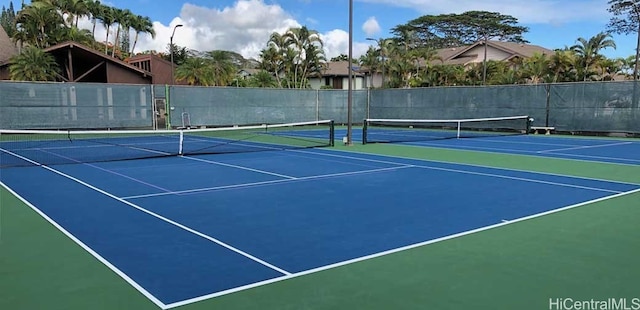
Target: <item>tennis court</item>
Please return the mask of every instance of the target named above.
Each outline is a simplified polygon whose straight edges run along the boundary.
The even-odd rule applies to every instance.
[[[439,244],[530,222],[545,215],[626,199],[637,199],[640,188],[637,171],[638,141],[622,142],[518,136],[441,140],[425,144],[458,153],[459,149],[498,152],[491,165],[483,164],[483,155],[476,155],[477,162],[457,162],[450,155],[412,146],[386,144],[328,148],[315,148],[335,139],[333,130],[302,127],[270,134],[231,136],[210,135],[208,131],[169,137],[165,133],[140,136],[97,137],[96,132],[78,140],[69,136],[46,138],[38,136],[23,141],[24,136],[2,142],[2,168],[0,178],[3,187],[83,249],[84,260],[97,260],[102,268],[117,276],[116,286],[137,291],[148,303],[164,309],[182,306],[207,306],[223,304],[235,295],[242,299],[231,308],[262,308],[280,298],[275,294],[265,303],[252,303],[241,297],[298,281],[309,281],[346,268],[364,268],[373,262],[421,251],[438,251]],[[556,161],[566,161],[565,153],[610,159],[594,175],[565,173]],[[318,308],[347,308],[354,295],[341,296],[320,280],[305,300],[325,300]],[[51,308],[69,308],[61,300],[80,298],[72,292],[83,291],[81,277],[63,274],[69,295],[52,298],[60,302]],[[394,275],[377,278],[381,287],[403,286],[407,278],[397,268]],[[349,292],[366,295],[369,276],[357,272],[346,283],[361,283]],[[35,228],[5,222],[4,240]],[[521,167],[500,167],[500,156],[508,156],[521,162]],[[630,157],[589,152],[621,147]],[[427,275],[439,273],[426,265],[409,273]],[[424,305],[420,297],[408,295],[401,309],[414,303]],[[531,162],[556,165],[554,173],[526,163]],[[516,154],[531,154],[563,157],[523,159]],[[428,276],[422,287],[446,280]],[[454,265],[465,258],[454,256],[447,258]],[[290,308],[306,307],[300,304],[283,301]],[[116,294],[99,288],[100,296]],[[20,245],[25,250],[43,244]],[[363,273],[376,275],[377,267]],[[295,142],[279,147],[284,139]],[[12,300],[20,305],[34,302]],[[585,165],[580,161],[571,161],[571,165]],[[218,154],[208,154],[215,145]],[[521,147],[521,153],[507,151]],[[137,158],[129,161],[117,156]],[[617,175],[603,175],[614,170]]]
[[[375,120],[369,121],[369,126],[362,131],[356,131],[355,138],[368,143],[403,143],[408,145],[511,154],[528,155],[589,161],[604,162],[633,165],[640,165],[640,143],[637,139],[611,138],[596,137],[596,138],[550,135],[523,134],[528,132],[528,116],[519,116],[506,118],[453,120],[448,121],[426,120]],[[340,137],[345,132],[337,132]]]

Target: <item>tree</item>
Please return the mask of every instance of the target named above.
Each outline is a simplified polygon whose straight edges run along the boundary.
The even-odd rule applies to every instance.
[[[52,32],[59,28],[63,25],[62,17],[51,3],[46,1],[38,1],[24,7],[18,14],[16,18],[17,28],[14,38],[17,37],[24,43],[34,45],[41,48],[47,47],[52,43],[51,36]]]
[[[271,75],[275,76],[276,82],[279,87],[281,87],[280,74],[282,70],[282,66],[281,55],[278,49],[273,46],[269,46],[268,48],[264,49],[260,52],[260,58],[261,60],[259,68],[267,72]]]
[[[613,32],[619,34],[628,34],[635,33],[637,37],[636,48],[635,61],[633,73],[633,79],[638,80],[638,73],[640,57],[640,0],[609,0],[608,4],[611,6],[607,10],[614,15],[610,20],[608,24],[608,29]]]
[[[283,82],[280,76],[289,70],[285,61],[285,57],[287,54],[286,38],[282,35],[276,32],[272,33],[268,42],[267,43],[267,48],[262,50],[260,54],[260,63],[259,68],[267,71],[273,74],[279,87],[283,87]]]
[[[550,58],[550,68],[553,73],[553,82],[562,82],[575,81],[576,79],[573,75],[577,74],[576,73],[575,67],[577,56],[570,48],[566,48],[561,50],[556,50],[554,54]]]
[[[99,0],[87,0],[87,10],[91,20],[92,24],[92,29],[91,33],[95,38],[95,31],[96,25],[98,20],[102,20],[102,18],[104,7]]]
[[[52,35],[53,39],[57,42],[70,41],[78,42],[79,43],[90,46],[95,41],[89,30],[85,29],[80,29],[74,26],[68,28],[66,27],[57,29]]]
[[[573,46],[571,48],[579,58],[581,67],[578,69],[583,69],[582,74],[582,80],[586,81],[592,74],[591,70],[596,63],[604,57],[600,53],[601,50],[609,47],[616,48],[615,42],[611,39],[608,39],[612,36],[607,33],[600,33],[588,40],[581,37],[577,39],[578,44]]]
[[[523,64],[523,68],[521,69],[522,77],[527,79],[530,82],[534,84],[538,84],[542,82],[551,82],[553,78],[553,74],[550,70],[550,61],[546,54],[539,53],[535,53],[532,57],[525,59]]]
[[[114,9],[113,12],[114,22],[118,24],[116,31],[112,53],[112,57],[115,57],[116,51],[118,49],[120,41],[120,37],[121,31],[128,36],[131,22],[131,20],[134,16],[130,10],[126,9]]]
[[[181,81],[186,81],[190,85],[194,85],[209,86],[214,84],[213,73],[207,65],[205,59],[200,57],[188,57],[184,62],[176,68],[175,74],[176,80]]]
[[[326,61],[322,47],[322,43],[317,32],[303,27],[301,28],[292,28],[283,34],[275,32],[271,35],[266,48],[261,51],[261,61],[258,67],[273,73],[279,86],[290,88],[303,88],[308,87],[308,77],[318,73],[322,70]]]
[[[348,55],[342,54],[339,55],[334,57],[333,57],[329,60],[332,62],[344,61],[348,61],[349,60]]]
[[[2,10],[0,14],[0,25],[5,31],[9,37],[13,37],[16,31],[17,31],[16,26],[16,13],[13,6],[13,4],[10,0],[8,8],[2,7]]]
[[[273,88],[278,86],[276,79],[267,71],[263,70],[261,70],[250,77],[248,81],[248,86],[253,87],[269,88]]]
[[[167,61],[171,61],[171,53],[173,53],[173,60],[175,65],[179,66],[185,62],[188,58],[196,56],[196,52],[188,49],[184,47],[179,46],[174,43],[173,45],[167,43],[167,49],[166,53],[161,56]]]
[[[12,57],[10,60],[9,71],[11,80],[31,81],[55,81],[60,73],[60,69],[53,56],[34,46],[28,46],[23,49],[22,53]]]
[[[443,48],[471,44],[482,40],[495,39],[503,41],[522,43],[527,43],[522,35],[528,31],[527,27],[519,26],[516,18],[508,15],[504,15],[495,12],[477,11],[470,11],[460,14],[426,15],[410,21],[406,24],[397,26],[391,30],[396,37],[402,41],[402,36],[410,31],[414,32],[413,39],[415,44],[436,48]]]
[[[316,63],[320,61],[319,57],[324,58],[324,52],[322,48],[323,44],[319,34],[316,30],[311,30],[305,26],[298,28],[291,28],[283,35],[285,39],[285,44],[296,52],[296,56],[293,65],[293,72],[289,72],[292,76],[294,88],[304,88],[307,86],[308,76],[314,69]]]
[[[100,18],[101,22],[106,29],[105,50],[105,54],[108,54],[109,36],[111,26],[112,26],[116,23],[114,15],[115,15],[115,9],[109,6],[102,5],[101,14]]]
[[[426,15],[413,20],[407,24],[394,27],[392,31],[398,40],[402,42],[407,41],[407,34],[411,32],[411,43],[415,46],[422,46],[434,48],[442,48],[472,44],[480,41],[484,41],[485,56],[483,61],[482,80],[486,83],[487,59],[487,40],[496,40],[523,43],[527,43],[522,34],[528,31],[528,27],[518,26],[517,18],[495,12],[479,11],[469,11],[461,14],[444,14],[436,16]]]
[[[234,57],[232,52],[221,50],[213,50],[205,53],[205,61],[204,65],[211,71],[212,77],[212,82],[208,85],[219,86],[228,86],[233,80],[236,75],[238,69],[233,61]]]
[[[155,38],[156,33],[153,27],[153,23],[149,17],[144,17],[139,15],[132,19],[131,27],[135,30],[135,36],[132,48],[131,49],[131,54],[133,55],[140,33],[150,34],[152,38]]]
[[[623,72],[624,59],[620,58],[612,59],[604,58],[598,61],[597,66],[599,69],[599,80],[604,81],[608,81],[613,80],[616,75]]]
[[[415,64],[413,63],[409,54],[409,44],[400,44],[396,42],[387,46],[388,50],[387,61],[385,61],[385,71],[388,71],[389,78],[385,84],[388,84],[392,87],[409,87],[411,78],[415,68]]]
[[[66,15],[66,22],[69,27],[73,26],[77,27],[79,18],[88,14],[89,14],[89,10],[87,4],[84,0],[58,0],[54,3],[61,12],[63,17]]]

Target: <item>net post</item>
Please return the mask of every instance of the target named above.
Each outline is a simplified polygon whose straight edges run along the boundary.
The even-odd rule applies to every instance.
[[[329,138],[330,139],[329,144],[331,147],[335,146],[335,133],[334,120],[331,120],[329,124],[330,127]]]
[[[184,132],[181,128],[181,130],[179,130],[179,148],[178,155],[185,155],[183,154],[184,148],[183,150],[184,136]]]
[[[459,139],[461,135],[461,125],[462,121],[457,121],[457,133],[456,138]]]
[[[368,123],[366,118],[363,122],[362,135],[362,143],[363,145],[367,144],[367,131]]]

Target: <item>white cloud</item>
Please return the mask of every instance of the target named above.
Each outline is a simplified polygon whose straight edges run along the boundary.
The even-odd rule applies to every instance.
[[[258,0],[239,0],[231,7],[226,7],[221,9],[198,6],[191,4],[184,4],[179,17],[174,18],[169,25],[164,25],[158,22],[154,22],[154,29],[156,33],[156,39],[146,36],[140,39],[138,51],[147,50],[164,51],[169,43],[173,27],[179,23],[184,26],[175,30],[174,44],[199,51],[222,50],[236,51],[246,57],[257,58],[261,49],[265,47],[270,35],[274,32],[282,33],[292,27],[302,26],[278,5],[271,5]]]
[[[451,13],[461,13],[474,10],[498,12],[516,17],[520,23],[543,23],[555,24],[567,22],[582,21],[599,21],[608,19],[607,15],[602,12],[606,12],[607,6],[606,1],[598,0],[498,0],[488,1],[466,0],[458,0],[454,1],[448,0],[359,0],[363,2],[384,4],[388,5],[413,9],[422,14],[427,14],[431,15]]]
[[[320,35],[324,44],[324,48],[326,55],[328,61],[333,57],[339,56],[340,54],[348,55],[349,41],[349,36],[347,31],[336,29]],[[368,50],[369,44],[358,42],[353,42],[353,57],[357,58],[364,54]]]
[[[380,32],[381,29],[375,17],[369,17],[364,23],[362,27],[362,29],[365,33],[367,36],[371,36]]]
[[[156,21],[152,24],[156,34],[155,38],[145,34],[141,34],[136,45],[136,52],[151,50],[162,52],[166,51],[175,26],[179,24],[184,26],[175,29],[174,44],[198,51],[225,50],[238,52],[246,58],[253,58],[258,59],[260,51],[265,48],[267,41],[273,32],[283,33],[290,28],[302,25],[280,6],[276,4],[268,4],[260,0],[237,0],[233,6],[221,8],[211,8],[189,4],[184,4],[178,17],[176,17],[167,25]],[[347,32],[341,29],[336,29],[320,34],[324,43],[327,59],[343,54],[348,54],[349,37]],[[365,53],[369,45],[368,42],[362,43],[354,42],[352,55],[356,58]],[[376,20],[372,17],[363,26],[367,35],[371,32],[379,32],[380,28]],[[96,28],[95,38],[99,41],[104,42],[106,35],[106,29],[99,23]],[[92,29],[90,21],[84,19],[79,26],[86,29]],[[115,34],[115,29],[111,29],[108,41],[113,42]],[[133,32],[131,37],[133,43]]]

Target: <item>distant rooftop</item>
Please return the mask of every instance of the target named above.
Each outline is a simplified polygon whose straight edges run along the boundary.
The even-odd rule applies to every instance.
[[[9,37],[1,25],[0,27],[0,63],[4,62],[10,59],[10,58],[18,53],[16,46],[13,41]]]

